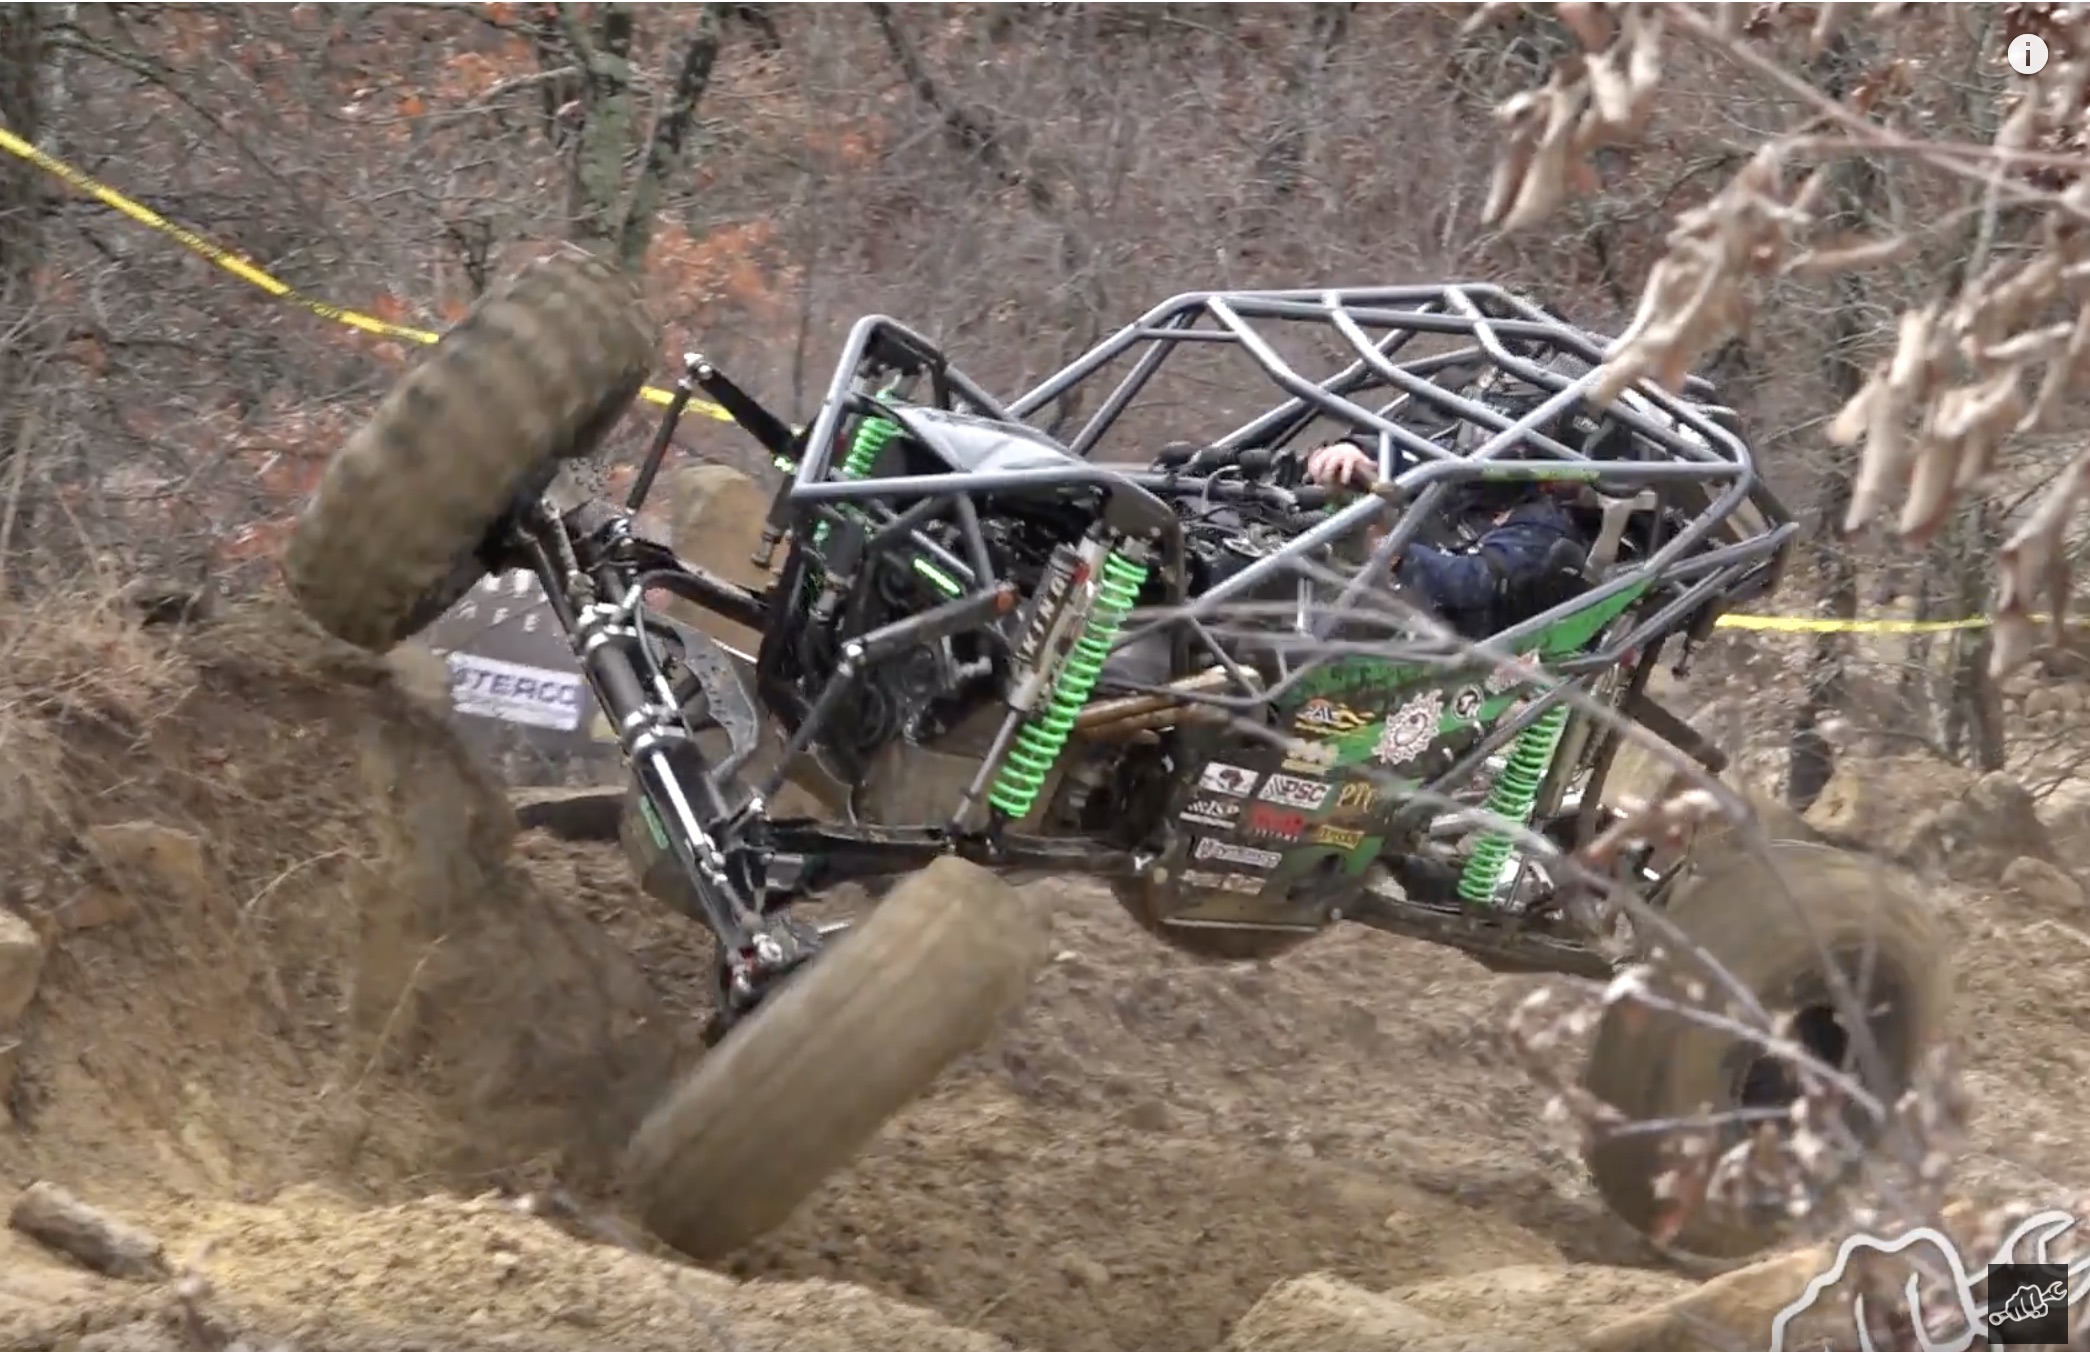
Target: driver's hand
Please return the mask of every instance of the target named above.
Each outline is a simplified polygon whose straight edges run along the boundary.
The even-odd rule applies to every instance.
[[[1307,458],[1306,475],[1311,482],[1324,487],[1369,487],[1378,477],[1378,459],[1350,442],[1335,442],[1311,452]]]

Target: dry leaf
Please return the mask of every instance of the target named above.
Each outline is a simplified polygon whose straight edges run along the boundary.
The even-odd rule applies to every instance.
[[[1620,66],[1618,49],[1613,48],[1592,55],[1587,63],[1586,72],[1594,112],[1603,128],[1624,130],[1632,127],[1635,121],[1635,102],[1632,88]]]
[[[1587,93],[1579,81],[1570,83],[1557,69],[1547,89],[1546,127],[1508,215],[1503,219],[1501,227],[1506,233],[1524,229],[1543,221],[1566,196],[1570,158],[1576,154],[1575,133]]]
[[[1832,1],[1822,4],[1810,35],[1808,48],[1810,56],[1822,55],[1854,7],[1847,3],[1836,3]]]
[[[1889,237],[1807,250],[1787,263],[1784,270],[1788,275],[1816,278],[1888,264],[1904,262],[1916,254],[1917,246],[1914,240],[1904,234]]]
[[[1846,532],[1870,520],[1886,487],[1902,478],[1918,449],[1908,440],[1906,401],[1890,382],[1883,383],[1868,407],[1866,444],[1853,487],[1852,499],[1846,514]]]
[[[1517,198],[1529,173],[1544,124],[1546,102],[1540,91],[1525,91],[1504,102],[1495,112],[1496,120],[1504,126],[1506,145],[1496,167],[1482,214],[1483,225],[1493,228],[1500,222]]]
[[[2031,409],[2018,426],[2018,431],[2030,431],[2046,425],[2058,414],[2061,403],[2076,383],[2083,366],[2086,353],[2090,353],[2090,299],[2080,306],[2063,352],[2049,363],[2038,394]]]
[[[1854,444],[1865,432],[1871,416],[1870,410],[1874,402],[1881,394],[1885,379],[1885,366],[1875,365],[1874,371],[1857,393],[1849,399],[1828,426],[1826,435],[1831,444],[1842,446]]]
[[[2020,667],[2036,649],[2039,631],[2030,614],[2041,582],[2055,588],[2053,569],[2058,558],[2065,569],[2064,541],[2068,523],[2090,477],[2090,447],[2084,447],[2055,480],[1997,555],[1998,592],[1990,667],[1992,676],[2001,677]],[[2057,623],[2060,618],[2060,603],[2052,608]]]
[[[1611,37],[1611,25],[1600,5],[1572,0],[1566,0],[1556,6],[1555,15],[1580,43],[1585,53],[1596,52],[1608,45]]]
[[[1635,122],[1643,121],[1661,82],[1661,40],[1664,22],[1658,11],[1652,14],[1637,5],[1628,13],[1627,26],[1630,49],[1626,77],[1636,106]]]

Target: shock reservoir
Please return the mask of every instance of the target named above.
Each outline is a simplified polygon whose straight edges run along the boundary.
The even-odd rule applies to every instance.
[[[1063,544],[1054,549],[1028,607],[1022,615],[1014,648],[1007,704],[1019,714],[1035,712],[1051,689],[1085,628],[1098,594],[1102,563],[1109,553],[1109,541],[1092,534],[1077,547]]]

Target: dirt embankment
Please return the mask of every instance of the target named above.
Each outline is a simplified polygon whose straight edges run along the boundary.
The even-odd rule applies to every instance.
[[[1612,1352],[1681,1345],[1672,1300],[1730,1319],[1751,1338],[1802,1278],[1789,1264],[1751,1287],[1701,1287],[1661,1266],[1593,1201],[1573,1154],[1540,1120],[1538,1095],[1498,1050],[1499,1013],[1529,983],[1368,933],[1332,935],[1271,966],[1198,967],[1147,939],[1093,886],[1053,881],[1057,955],[1015,1026],[945,1079],[785,1227],[715,1273],[650,1254],[605,1192],[627,1132],[694,1046],[708,955],[688,925],[635,894],[613,849],[521,837],[498,788],[382,664],[352,656],[265,608],[176,639],[91,620],[14,621],[0,644],[0,806],[9,825],[0,877],[0,1209],[41,1178],[152,1232],[165,1254],[146,1280],[110,1280],[0,1230],[0,1349],[222,1348],[235,1334],[299,1347],[1028,1349],[1032,1352],[1214,1352],[1584,1345]],[[1977,1193],[2032,1198],[2086,1182],[2072,1127],[2090,1103],[2080,1026],[2090,929],[2028,895],[2007,864],[1938,888],[1960,939],[1973,1087],[1987,1103],[1967,1176]]]

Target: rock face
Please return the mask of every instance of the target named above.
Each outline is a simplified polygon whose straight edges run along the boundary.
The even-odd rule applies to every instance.
[[[1809,1248],[1751,1264],[1700,1286],[1670,1274],[1588,1266],[1552,1269],[1512,1267],[1433,1282],[1395,1293],[1377,1294],[1321,1272],[1275,1286],[1239,1321],[1221,1352],[1540,1352],[1695,1352],[1697,1348],[1728,1345],[1719,1335],[1732,1335],[1735,1346],[1757,1346],[1774,1318],[1830,1260],[1826,1249]],[[1819,1321],[1830,1327],[1843,1314],[1840,1307],[1821,1309]]]
[[[1236,1325],[1224,1346],[1224,1352],[1375,1352],[1379,1349],[1435,1349],[1449,1333],[1445,1326],[1390,1297],[1370,1292],[1326,1274],[1314,1274],[1274,1286]]]
[[[2075,878],[2053,863],[2029,856],[2021,856],[2010,863],[2003,872],[2000,883],[2004,890],[2044,916],[2067,919],[2080,916],[2084,910],[2085,898],[2083,887]]]
[[[56,918],[66,930],[80,930],[127,923],[147,909],[166,915],[206,907],[214,889],[203,841],[186,831],[149,820],[90,825],[81,837],[101,876],[61,907]]]
[[[1924,872],[1961,881],[1992,882],[2013,859],[2054,859],[2054,843],[2038,817],[2035,801],[2020,783],[2001,771],[1982,775],[1929,758],[1914,756],[1844,761],[1805,818],[1809,824],[1833,840],[1855,843]]]
[[[25,921],[10,911],[0,910],[0,1044],[9,1041],[8,1034],[34,998],[39,984],[44,956],[44,945],[34,929]]]
[[[6,1128],[12,1120],[9,1104],[21,1060],[22,1042],[16,1027],[38,991],[44,958],[44,945],[35,930],[25,921],[8,910],[0,909],[0,1129]]]
[[[1902,856],[1915,867],[1963,881],[1983,881],[1999,877],[2010,862],[2022,856],[2049,861],[2055,856],[2052,841],[2037,814],[2036,802],[2018,781],[2000,772],[1983,775],[1962,796],[1918,817],[1912,828],[1915,838]]]

